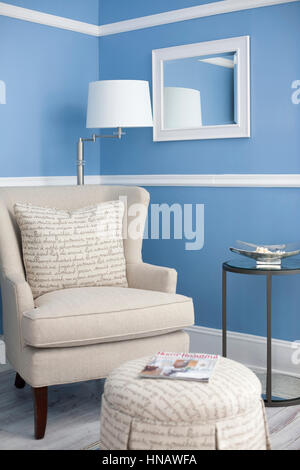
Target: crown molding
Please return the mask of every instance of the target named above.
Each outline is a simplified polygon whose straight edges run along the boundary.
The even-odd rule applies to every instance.
[[[146,16],[99,26],[71,19],[20,7],[6,3],[0,1],[0,15],[62,29],[76,32],[96,37],[111,35],[141,29],[172,23],[222,14],[263,7],[273,6],[286,3],[298,2],[300,0],[223,0],[215,2],[182,9],[173,10],[162,13]]]
[[[197,174],[193,175],[183,174],[174,175],[174,174],[165,175],[157,174],[151,175],[85,175],[85,184],[121,185],[146,186],[194,187],[235,187],[290,188],[300,188],[300,174]],[[76,185],[76,176],[51,176],[49,177],[4,177],[0,178],[0,186],[10,187],[15,186],[47,186]]]
[[[21,20],[40,24],[48,26],[76,32],[92,36],[99,36],[99,26],[67,18],[41,12],[36,10],[28,9],[12,5],[0,1],[0,15],[9,17]]]
[[[113,23],[100,26],[99,36],[103,36],[110,35],[162,25],[172,23],[189,20],[216,15],[263,7],[273,6],[281,4],[295,2],[300,0],[224,0],[205,4],[192,7],[168,11],[163,13],[136,18]]]

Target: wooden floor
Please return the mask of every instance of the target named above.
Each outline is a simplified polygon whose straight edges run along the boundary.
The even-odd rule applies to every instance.
[[[49,405],[47,430],[45,438],[40,441],[35,441],[33,437],[33,417],[32,394],[30,387],[26,385],[25,389],[19,390],[14,387],[14,380],[15,374],[11,369],[0,373],[0,449],[20,449],[41,449],[58,449],[71,450],[87,448],[99,440],[99,421],[101,397],[104,381],[94,381],[54,387],[49,387]],[[300,406],[284,408],[268,408],[267,413],[273,449],[300,450]]]
[[[45,449],[56,450],[80,450],[99,440],[99,423],[101,396],[103,389],[104,381],[94,381],[50,387],[49,393],[48,421],[45,439],[38,441],[34,441],[33,430],[33,415],[32,392],[29,386],[19,390],[14,387],[14,372],[10,370],[0,373],[0,450],[8,450],[12,449],[25,450]]]
[[[271,436],[272,450],[300,450],[300,406],[290,406],[292,407],[278,408],[267,408],[267,413],[269,429]]]

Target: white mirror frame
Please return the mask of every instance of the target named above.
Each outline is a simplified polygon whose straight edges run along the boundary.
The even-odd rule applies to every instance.
[[[249,36],[239,37],[219,40],[185,45],[153,50],[152,55],[153,77],[153,112],[154,116],[153,135],[153,141],[160,141],[192,140],[205,139],[234,138],[250,137],[250,53]],[[167,60],[173,60],[212,54],[226,53],[227,52],[236,52],[237,56],[237,123],[233,124],[210,126],[204,126],[200,128],[186,129],[164,129],[163,124],[163,95],[164,77],[163,62]]]

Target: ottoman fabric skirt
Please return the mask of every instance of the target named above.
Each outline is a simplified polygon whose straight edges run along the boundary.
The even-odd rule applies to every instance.
[[[115,370],[107,380],[102,401],[100,432],[100,450],[107,450],[270,450],[270,445],[264,404],[261,398],[261,386],[256,376],[244,366],[228,359],[220,358],[209,384],[181,380],[143,379],[138,377],[138,373],[150,358],[143,358],[142,360],[132,361]]]
[[[136,419],[112,408],[103,397],[101,416],[101,429],[100,450],[107,450],[267,450],[271,450],[268,434],[263,401],[257,402],[253,408],[242,415],[214,422],[182,424],[158,423]]]

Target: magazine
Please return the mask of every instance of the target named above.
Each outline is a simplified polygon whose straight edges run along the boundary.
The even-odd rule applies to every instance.
[[[155,355],[139,374],[140,377],[147,378],[155,378],[193,380],[208,383],[218,360],[219,356],[210,354],[200,353],[178,353],[160,352]]]

